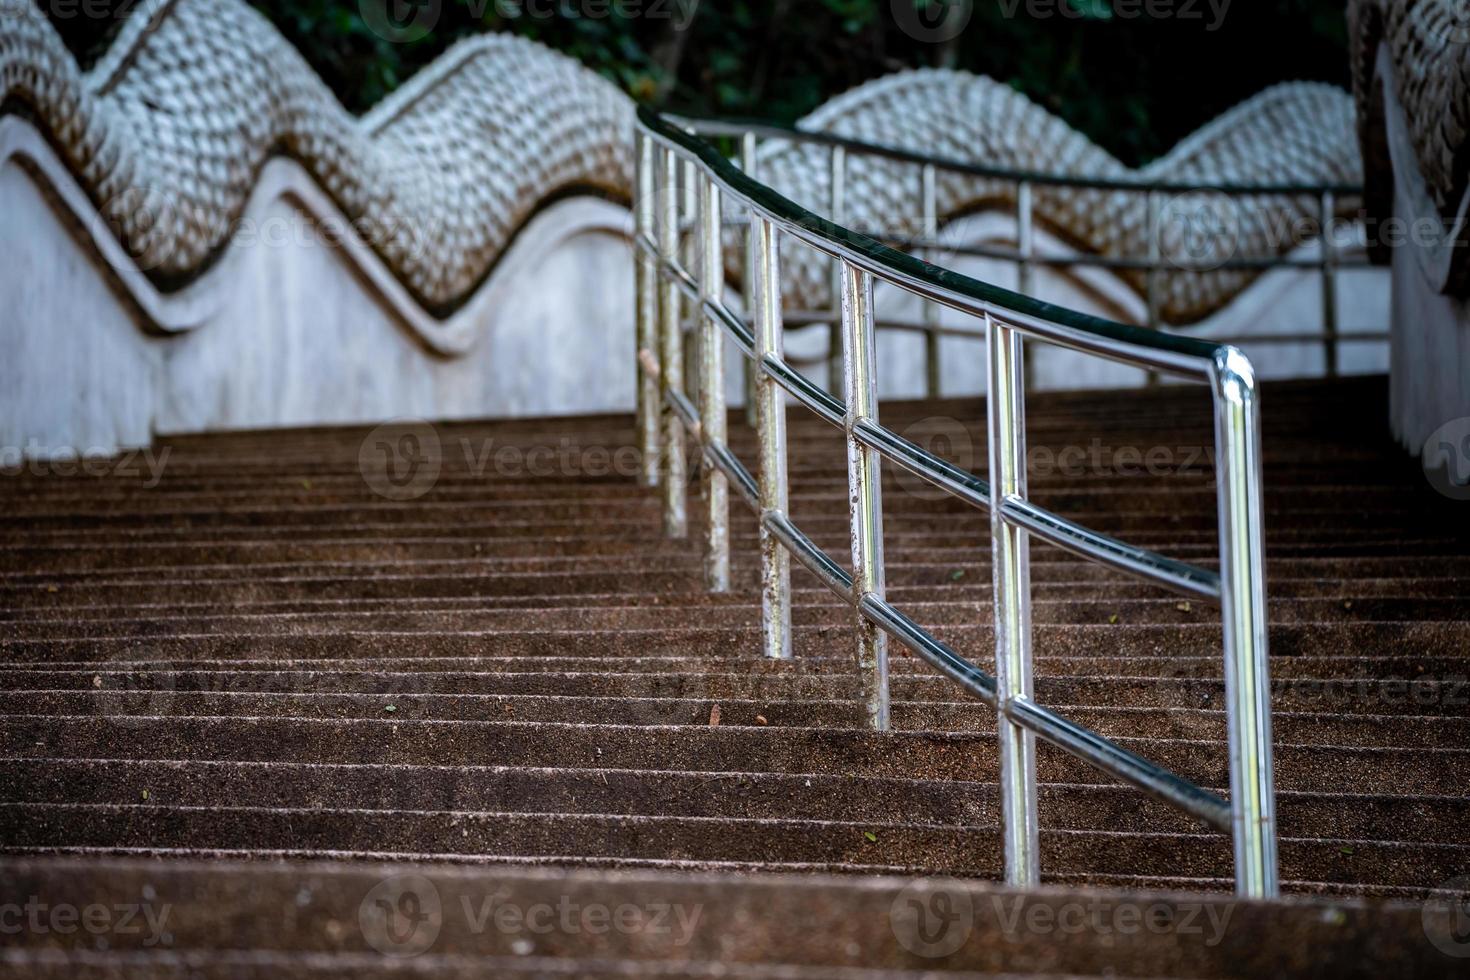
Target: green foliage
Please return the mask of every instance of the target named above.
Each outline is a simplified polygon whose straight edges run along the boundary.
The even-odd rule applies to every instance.
[[[936,16],[946,0],[443,0],[434,30],[411,43],[391,43],[368,29],[358,0],[252,0],[317,68],[350,109],[362,112],[461,38],[485,31],[514,31],[572,55],[640,99],[691,112],[791,121],[833,95],[874,77],[905,67],[947,65],[991,76],[1022,91],[1131,164],[1144,163],[1220,112],[1273,82],[1302,78],[1347,83],[1347,60],[1342,0],[975,0],[967,28],[946,44],[925,43],[904,33],[895,14],[902,3]],[[76,17],[54,19],[75,51],[96,52],[113,22]],[[118,0],[118,8],[144,5]]]

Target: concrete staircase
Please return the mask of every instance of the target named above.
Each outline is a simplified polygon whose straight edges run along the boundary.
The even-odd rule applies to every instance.
[[[359,465],[366,430],[318,429],[171,439],[163,479],[18,474],[0,481],[0,843],[6,891],[91,897],[152,889],[194,916],[167,948],[83,947],[84,937],[27,936],[0,958],[0,970],[97,975],[479,973],[488,955],[502,972],[619,975],[657,970],[793,976],[912,969],[1216,977],[1286,970],[1304,951],[1354,970],[1406,956],[1430,974],[1462,966],[1426,941],[1420,908],[1357,899],[1417,900],[1470,869],[1470,547],[1462,506],[1438,496],[1385,433],[1381,379],[1270,385],[1264,403],[1276,757],[1284,904],[1231,902],[1229,840],[1048,747],[1040,748],[1043,873],[1049,885],[1130,891],[1046,891],[1028,899],[977,881],[948,886],[987,910],[960,951],[935,960],[906,948],[891,912],[906,882],[869,875],[999,876],[994,717],[895,647],[894,734],[860,730],[850,614],[798,568],[794,663],[758,661],[755,521],[734,510],[735,592],[704,595],[697,542],[662,539],[657,496],[617,471],[635,437],[625,416],[437,425],[443,468],[426,495],[396,502],[374,492]],[[1217,613],[1034,544],[1038,699],[1222,794],[1227,784]],[[1216,547],[1207,395],[1198,388],[1034,395],[1028,405],[1033,495],[1044,505],[1137,544],[1207,564]],[[421,957],[381,957],[353,920],[376,883],[405,873],[433,875],[443,894],[699,896],[716,923],[684,949],[656,939],[529,938],[451,929]],[[889,598],[983,667],[992,656],[988,517],[885,473]],[[1237,911],[1234,939],[1214,948],[1155,933],[1127,942],[1001,928],[998,902],[1144,901]],[[845,470],[839,432],[791,410],[792,516],[831,555],[846,556]],[[984,472],[983,403],[959,400],[884,405],[887,425],[961,433],[956,461]],[[743,459],[755,459],[752,433],[735,423],[731,441]]]

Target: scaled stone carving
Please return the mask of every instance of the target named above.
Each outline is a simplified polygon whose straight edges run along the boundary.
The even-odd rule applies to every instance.
[[[1424,191],[1448,229],[1463,217],[1470,194],[1470,64],[1470,4],[1463,0],[1354,0],[1349,5],[1354,87],[1358,103],[1358,119],[1367,173],[1368,209],[1380,221],[1393,215],[1393,169],[1386,128],[1383,83],[1388,83],[1397,101]],[[1470,291],[1470,266],[1464,246],[1440,250],[1434,285],[1442,291],[1464,295]],[[1379,258],[1387,258],[1386,250],[1378,249]]]
[[[1362,178],[1350,95],[1327,84],[1292,83],[1272,87],[1217,118],[1150,165],[1135,171],[1012,88],[987,78],[948,70],[916,70],[883,77],[837,97],[799,122],[800,128],[909,149],[944,158],[1002,168],[1088,177],[1224,184],[1357,184]],[[1236,256],[1276,256],[1301,243],[1297,230],[1314,227],[1321,205],[1312,195],[1244,197],[1233,202],[1216,194],[1172,199],[1164,194],[1161,242],[1166,257],[1177,249],[1179,264],[1203,271],[1179,271],[1162,277],[1160,296],[1163,319],[1176,324],[1196,321],[1224,305],[1255,279],[1254,270],[1204,269]],[[1140,193],[1035,187],[1035,220],[1088,253],[1139,258],[1148,255],[1147,203]],[[848,227],[912,236],[920,233],[919,170],[915,165],[849,154],[846,197]],[[827,148],[774,141],[765,145],[759,162],[761,180],[818,214],[827,212],[830,173]],[[936,187],[940,221],[992,205],[1013,206],[1014,184],[942,172]],[[830,292],[828,262],[808,248],[799,248],[785,261],[787,301],[806,308],[826,306]],[[1202,260],[1175,237],[1177,219],[1192,220],[1202,215],[1222,233]],[[1143,276],[1123,271],[1123,277],[1142,292]]]
[[[1365,195],[1369,217],[1380,231],[1371,237],[1373,258],[1392,268],[1390,422],[1401,442],[1413,452],[1423,451],[1426,471],[1449,465],[1449,482],[1463,486],[1470,478],[1470,443],[1462,438],[1470,413],[1470,247],[1470,110],[1470,3],[1465,0],[1353,0],[1348,6],[1359,129],[1366,172]]]
[[[263,17],[239,0],[172,0],[131,19],[98,65],[83,73],[39,8],[5,3],[0,43],[0,101],[25,105],[133,257],[164,288],[198,275],[225,244],[268,157],[282,151],[302,163],[391,270],[428,310],[451,311],[476,288],[519,227],[550,197],[577,188],[626,197],[631,180],[631,101],[611,84],[566,56],[507,34],[488,35],[462,42],[361,119],[349,115],[306,62]]]

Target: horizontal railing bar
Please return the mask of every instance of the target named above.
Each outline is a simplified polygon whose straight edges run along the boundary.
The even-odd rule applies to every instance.
[[[851,575],[813,542],[791,522],[787,516],[777,511],[768,511],[761,515],[761,523],[793,556],[835,594],[846,601],[848,605],[853,605]]]
[[[1363,187],[1351,184],[1244,184],[1132,180],[1124,178],[1090,178],[989,166],[947,158],[930,156],[906,149],[863,141],[828,133],[797,129],[764,122],[750,122],[733,119],[704,118],[680,115],[670,117],[698,136],[739,136],[750,133],[767,138],[830,146],[839,146],[851,152],[922,165],[932,165],[938,169],[1001,180],[1039,185],[1142,192],[1216,192],[1224,194],[1315,195],[1328,191],[1345,196],[1361,196]]]
[[[1159,346],[1140,340],[1115,341],[1095,331],[1067,325],[1060,314],[1031,315],[1021,312],[1018,307],[1034,301],[1013,306],[998,304],[992,309],[964,294],[935,283],[921,274],[897,268],[898,264],[870,259],[862,251],[852,250],[834,241],[835,233],[824,234],[806,229],[799,224],[772,217],[771,221],[789,234],[818,250],[845,261],[898,288],[972,316],[991,315],[1031,338],[1132,366],[1149,368],[1198,380],[1208,380],[1213,357],[1204,353],[1181,353],[1163,341],[1171,340],[1214,350],[1215,345],[1175,335],[1117,323],[1124,332],[1138,331],[1161,342]],[[943,278],[962,279],[957,274],[944,271]]]
[[[1231,336],[1219,338],[1223,342],[1238,345],[1280,344],[1293,343],[1314,343],[1319,344],[1329,337],[1338,344],[1351,343],[1383,343],[1391,340],[1391,334],[1385,331],[1328,334],[1324,331],[1320,333],[1271,334],[1242,336]]]
[[[1221,346],[1177,335],[1151,331],[1056,306],[934,266],[813,214],[741,173],[706,143],[674,127],[646,107],[638,109],[640,121],[651,138],[680,156],[700,160],[713,181],[783,232],[898,287],[935,302],[974,315],[996,315],[1023,334],[1070,349],[1197,380],[1209,381]]]
[[[1319,344],[1330,337],[1339,344],[1356,343],[1388,343],[1392,335],[1385,331],[1364,331],[1329,334],[1324,331],[1271,334],[1213,336],[1211,340],[1238,346],[1301,344]],[[919,334],[932,334],[976,342],[985,342],[986,336],[983,331],[903,319],[875,319],[876,329]],[[826,311],[795,311],[785,314],[785,324],[788,329],[802,329],[807,327],[829,325],[839,318]],[[742,350],[747,350],[738,331],[745,331],[744,323],[737,314],[723,307],[706,305],[707,309],[717,314]],[[784,360],[788,365],[811,366],[826,364],[830,358],[824,353],[805,356],[786,355]],[[693,322],[685,324],[686,331],[694,328]]]
[[[753,333],[742,317],[730,310],[722,304],[702,299],[701,305],[705,313],[721,325],[745,358],[753,360],[755,356],[755,345]]]
[[[1028,501],[1007,500],[1002,510],[1004,518],[1056,546],[1181,593],[1219,603],[1219,575],[1126,543],[1075,524]],[[988,509],[992,501],[987,483],[878,425],[864,420],[854,427],[857,437],[890,461],[973,506]],[[762,369],[809,409],[838,428],[845,426],[845,407],[841,401],[774,356],[767,356],[761,363]],[[683,399],[673,405],[688,425],[698,430],[698,412],[681,393],[670,392],[670,397]],[[721,306],[705,305],[726,316],[726,328],[745,329],[738,317]],[[669,271],[678,282],[686,275],[675,267]],[[674,265],[666,256],[662,261]]]
[[[1016,250],[996,246],[952,244],[937,240],[897,237],[878,232],[872,235],[895,248],[945,252],[956,255],[987,258],[1017,263],[1024,262],[1055,267],[1083,266],[1119,270],[1147,271],[1156,269],[1166,275],[1198,274],[1204,272],[1240,270],[1256,270],[1282,267],[1321,270],[1321,258],[1278,256],[1267,256],[1234,258],[1206,267],[1197,268],[1146,258],[1079,253],[1052,255],[1037,253],[1026,255]],[[1336,263],[1339,268],[1372,268],[1372,262],[1364,255]]]
[[[984,341],[985,336],[984,332],[961,327],[948,326],[898,318],[880,318],[875,320],[876,328],[916,333],[944,335]],[[813,310],[809,311],[788,311],[783,319],[788,329],[799,329],[810,326],[825,325],[836,322],[840,319],[839,315],[826,311]]]
[[[1227,832],[1231,830],[1230,806],[1225,801],[1094,732],[1030,701],[1018,700],[1007,703],[1006,715],[1041,737],[1107,773]],[[869,594],[856,605],[858,611],[948,677],[991,706],[996,704],[995,680],[937,639],[887,602]],[[852,606],[852,576],[814,543],[783,514],[771,510],[762,515],[762,523],[796,559],[834,593]]]
[[[659,261],[659,274],[674,281],[685,295],[700,306],[703,312],[720,322],[747,358],[753,359],[755,354],[753,333],[743,318],[720,303],[712,302],[702,297],[697,283],[689,272],[673,257],[661,255],[655,245],[640,234],[634,238],[635,245],[653,255]],[[685,322],[685,330],[691,329],[692,324]]]
[[[1227,802],[1088,729],[1030,701],[1016,700],[1005,705],[1006,715],[1043,738],[1105,772],[1227,832],[1231,830],[1230,808]],[[996,706],[995,680],[884,600],[869,593],[854,603],[852,576],[778,510],[761,513],[761,523],[797,561],[841,599],[961,687],[990,706]],[[723,444],[700,441],[704,450],[739,488],[742,498],[754,511],[760,508],[754,478]],[[669,391],[670,401],[698,439],[702,436],[697,415],[683,392]],[[880,427],[866,426],[870,434]]]
[[[1095,733],[1064,718],[1044,707],[1026,699],[1015,699],[1006,703],[1002,709],[1008,718],[1042,738],[1114,777],[1190,814],[1228,834],[1233,830],[1230,805],[1225,800]]]
[[[1221,594],[1220,578],[1216,573],[1139,548],[1073,523],[1027,500],[1010,497],[1001,502],[1000,514],[1007,522],[1063,549],[1182,593],[1219,603]]]
[[[991,502],[991,491],[988,483],[956,465],[934,456],[912,442],[869,420],[861,419],[854,424],[853,431],[856,438],[865,445],[877,451],[890,461],[961,500],[981,509],[988,510]]]
[[[667,397],[670,405],[679,416],[696,439],[703,439],[702,427],[697,409],[689,399],[681,390],[669,389]]]
[[[859,609],[863,615],[947,677],[990,706],[996,707],[995,679],[971,663],[947,645],[935,638],[911,619],[884,600],[870,594],[863,597]]]
[[[750,472],[739,460],[725,443],[712,442],[705,444],[705,451],[712,461],[728,478],[747,505],[754,510],[759,510],[759,494],[756,480]]]
[[[820,387],[774,355],[768,355],[759,362],[762,371],[777,381],[780,386],[812,411],[827,421],[840,428],[845,426],[845,407],[842,401]]]
[[[984,331],[896,318],[879,318],[874,321],[877,328],[919,334],[933,334],[983,343],[987,339]],[[1325,331],[1313,333],[1303,332],[1274,334],[1213,336],[1210,341],[1235,345],[1252,345],[1286,343],[1320,343],[1329,336]],[[818,310],[802,310],[786,312],[785,323],[789,330],[831,324],[838,319],[834,313]],[[1388,342],[1392,337],[1387,331],[1363,331],[1332,334],[1333,339],[1343,343]],[[810,359],[810,363],[824,363],[827,358],[823,355],[815,355]],[[794,363],[803,363],[791,357]]]
[[[1259,429],[1253,410],[1251,366],[1234,346],[1124,324],[1066,309],[944,269],[809,212],[735,168],[709,145],[645,107],[638,110],[640,146],[659,145],[669,179],[704,180],[704,192],[716,201],[721,190],[747,209],[762,241],[761,352],[757,355],[750,324],[722,303],[722,291],[689,275],[671,246],[677,209],[672,190],[665,195],[664,255],[642,229],[636,245],[656,255],[651,265],[669,283],[662,291],[667,451],[682,445],[687,427],[711,468],[724,474],[758,515],[764,538],[767,610],[784,602],[787,561],[792,555],[858,614],[859,664],[866,649],[883,651],[885,638],[895,638],[974,695],[1000,708],[1003,787],[1022,786],[1002,799],[1008,812],[1006,850],[1007,878],[1023,884],[1036,882],[1034,790],[1031,756],[1012,752],[1022,729],[1226,833],[1234,832],[1237,889],[1242,895],[1274,894],[1276,877],[1271,808],[1269,705],[1265,699],[1265,636],[1259,536]],[[802,533],[785,513],[782,467],[764,456],[773,441],[784,462],[781,429],[764,438],[760,487],[717,432],[711,438],[677,376],[680,293],[690,296],[706,329],[719,322],[760,368],[765,420],[781,405],[773,385],[849,434],[849,458],[864,461],[868,493],[877,459],[884,458],[968,503],[991,509],[993,536],[1025,545],[1028,534],[1127,574],[1224,606],[1226,665],[1236,683],[1230,709],[1232,803],[1032,701],[1029,677],[1030,624],[1024,611],[996,609],[997,675],[989,676],[886,602],[859,532],[877,524],[878,515],[853,529],[853,574]],[[1001,497],[985,482],[869,419],[873,394],[854,353],[873,341],[872,280],[887,282],[933,304],[986,319],[989,339],[992,366],[998,362],[997,341],[1005,341],[1011,366],[993,378],[991,388],[1020,390],[1021,338],[1027,338],[1151,371],[1206,381],[1213,389],[1221,445],[1220,574],[1138,548],[1076,524],[1026,500],[1020,403],[1000,422],[991,397],[992,452],[1009,431],[1023,479],[1015,481],[1016,463],[996,464],[1008,483]],[[848,415],[843,400],[816,385],[787,361],[779,343],[782,324],[774,250],[778,232],[842,262]],[[719,276],[717,206],[706,207],[701,277]],[[872,727],[886,729],[886,677],[880,657],[868,702]],[[1030,599],[1024,549],[1013,572],[1023,601]],[[1130,184],[1125,189],[1200,191],[1204,187]],[[1120,258],[1116,268],[1162,269],[1156,255],[1146,265]],[[843,150],[834,148],[832,181],[841,187]],[[788,640],[766,646],[769,656],[790,656]],[[643,370],[659,372],[651,351],[638,351]],[[742,140],[746,162],[754,170],[754,136]],[[779,618],[767,621],[789,632],[789,609],[778,609]],[[1001,255],[1009,260],[1047,263],[1047,257]],[[1027,214],[1030,186],[1021,186],[1020,199]],[[1278,261],[1269,264],[1315,267],[1317,263]],[[936,325],[926,321],[921,331],[932,336]],[[843,213],[834,190],[833,214]],[[1242,708],[1239,691],[1254,699]],[[1089,264],[1068,256],[1063,265]],[[1223,480],[1228,459],[1232,481]]]

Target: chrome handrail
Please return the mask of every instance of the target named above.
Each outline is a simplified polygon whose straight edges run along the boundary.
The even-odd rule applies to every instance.
[[[829,154],[830,181],[829,218],[837,224],[845,224],[846,176],[851,158],[870,157],[918,166],[921,235],[905,237],[874,233],[874,237],[931,257],[939,251],[1014,263],[1019,292],[1031,293],[1034,268],[1097,268],[1115,272],[1132,271],[1144,274],[1145,323],[1156,330],[1164,323],[1158,303],[1161,276],[1197,270],[1166,261],[1159,248],[1161,201],[1165,195],[1213,193],[1233,198],[1253,196],[1310,196],[1317,201],[1321,245],[1317,256],[1300,258],[1283,255],[1236,256],[1208,266],[1210,270],[1262,271],[1279,268],[1315,269],[1320,279],[1321,329],[1313,334],[1295,329],[1292,342],[1321,344],[1325,375],[1338,375],[1343,344],[1388,343],[1386,331],[1341,331],[1339,323],[1338,273],[1344,269],[1371,267],[1366,254],[1348,255],[1337,247],[1330,232],[1339,198],[1363,197],[1361,185],[1337,182],[1253,183],[1161,181],[1129,177],[1094,177],[1000,167],[941,157],[829,133],[753,121],[679,116],[671,121],[697,136],[740,138],[743,169],[754,175],[758,139],[825,147]],[[1145,256],[1114,256],[1078,251],[1063,255],[1040,255],[1034,245],[1034,194],[1036,186],[1141,194],[1150,249]],[[1008,183],[1015,187],[1015,247],[952,244],[939,241],[936,209],[937,175],[940,171]],[[940,396],[937,331],[925,331],[926,392],[931,397]],[[937,328],[938,306],[925,303],[925,323]],[[1242,339],[1254,343],[1281,343],[1271,333]],[[839,346],[835,325],[830,346],[834,359]]]
[[[1235,348],[1104,320],[989,285],[922,261],[811,213],[738,170],[706,142],[648,109],[639,110],[636,136],[639,425],[645,457],[663,461],[640,475],[647,486],[663,482],[665,532],[676,538],[686,535],[683,439],[690,432],[703,453],[706,515],[705,580],[712,592],[729,590],[728,486],[731,481],[759,516],[762,559],[762,648],[768,658],[792,657],[789,566],[792,555],[857,612],[858,655],[869,727],[888,729],[888,640],[893,638],[997,711],[1006,878],[1013,885],[1032,886],[1040,880],[1034,739],[1036,735],[1233,836],[1237,893],[1251,897],[1273,896],[1278,888],[1270,727],[1258,399],[1251,362]],[[1035,703],[1032,690],[1029,543],[1032,536],[1184,594],[1219,602],[1222,610],[1231,792],[1229,802]],[[1219,574],[1114,540],[1037,506],[1026,497],[1023,338],[1211,384],[1215,406],[1220,552]],[[988,419],[991,483],[934,456],[877,422],[873,282],[881,281],[982,320],[989,353]],[[991,515],[997,673],[988,675],[889,604],[885,596],[879,463],[884,458]],[[795,526],[788,515],[784,398],[786,394],[845,431],[848,455],[852,573],[848,573]],[[784,359],[778,239],[785,234],[837,259],[844,386],[841,399],[807,379]],[[725,444],[721,361],[723,333],[754,366],[760,465],[754,477]],[[749,214],[747,320],[724,303],[723,209],[725,196]],[[701,382],[696,407],[682,388],[684,305],[696,322]],[[697,267],[692,273],[681,256],[680,205],[697,196],[692,222]]]
[[[696,135],[704,137],[743,137],[748,134],[757,137],[841,148],[850,153],[936,167],[941,170],[1038,186],[1060,186],[1102,190],[1155,191],[1166,193],[1213,192],[1234,195],[1272,194],[1277,195],[1317,194],[1328,192],[1344,195],[1360,195],[1363,189],[1360,185],[1334,182],[1256,183],[1164,181],[1124,178],[1088,177],[1001,167],[936,156],[889,145],[865,141],[828,132],[809,130],[762,121],[674,115],[666,118]]]

